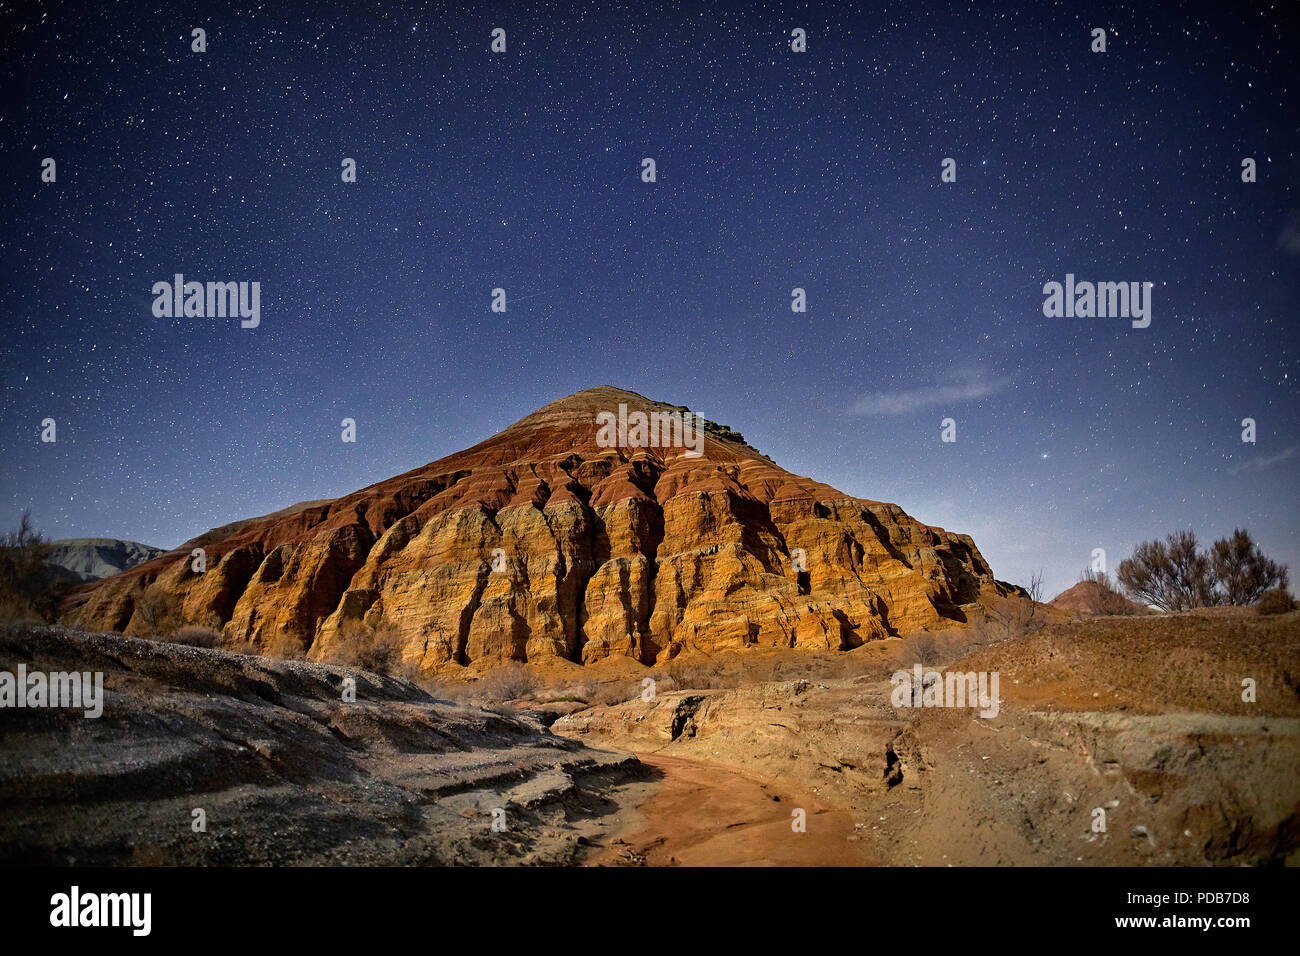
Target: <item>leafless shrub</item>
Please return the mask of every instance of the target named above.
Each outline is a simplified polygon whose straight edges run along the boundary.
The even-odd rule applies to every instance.
[[[286,629],[282,629],[265,641],[260,653],[264,656],[289,660],[300,660],[305,657],[306,649],[301,640],[291,634]]]
[[[940,657],[939,644],[932,635],[923,633],[914,636],[908,640],[905,654],[911,663],[927,666],[937,663]]]
[[[1289,612],[1294,608],[1295,603],[1286,588],[1276,588],[1264,592],[1258,601],[1256,607],[1259,614],[1264,615],[1280,614]]]
[[[1261,600],[1263,596],[1271,591],[1281,590],[1284,594],[1289,582],[1287,566],[1278,564],[1265,556],[1246,530],[1237,528],[1232,536],[1215,542],[1210,555],[1214,577],[1226,603],[1234,605],[1248,605]]]
[[[1244,605],[1255,603],[1267,590],[1288,587],[1288,569],[1265,556],[1246,530],[1238,529],[1229,537],[1215,541],[1209,552],[1198,551],[1194,532],[1189,530],[1172,533],[1163,541],[1142,542],[1131,557],[1122,561],[1116,574],[1119,583],[1134,599],[1169,612],[1223,604]]]
[[[689,653],[676,658],[667,664],[664,669],[680,688],[698,690],[715,688],[723,685],[724,674],[720,665],[709,656],[701,652]]]
[[[622,703],[638,698],[643,690],[639,681],[624,682],[619,681],[599,686],[591,696],[589,702],[594,705],[605,706]]]
[[[506,701],[522,698],[534,692],[538,684],[537,676],[519,663],[510,663],[491,671],[474,686],[474,696],[493,701]]]
[[[471,696],[469,686],[463,682],[449,679],[429,678],[420,678],[415,681],[425,692],[436,699],[449,701],[460,704],[464,704],[468,702]]]
[[[133,622],[148,636],[164,638],[171,634],[182,625],[182,621],[179,598],[161,586],[156,584],[148,587],[135,599]]]
[[[549,686],[543,691],[537,691],[536,695],[540,701],[548,703],[557,702],[571,702],[590,703],[598,687],[596,683],[589,681],[572,683],[559,683]]]
[[[19,623],[40,621],[53,622],[57,616],[59,605],[73,583],[57,569],[45,563],[52,552],[50,543],[33,528],[29,512],[23,512],[17,529],[0,536],[0,620],[10,623]]]
[[[373,628],[359,621],[349,621],[342,626],[329,646],[329,651],[325,658],[328,662],[357,668],[386,676],[405,676],[402,653],[403,643],[401,636],[394,628],[384,625]]]
[[[196,625],[188,625],[179,628],[166,638],[166,642],[189,646],[207,648],[215,648],[221,646],[222,636],[220,632],[208,627]]]

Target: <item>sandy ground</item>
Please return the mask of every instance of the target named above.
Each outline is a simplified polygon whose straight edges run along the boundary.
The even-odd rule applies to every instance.
[[[783,781],[705,761],[652,753],[637,753],[638,759],[653,771],[658,780],[627,796],[640,806],[620,814],[621,827],[606,846],[583,861],[591,865],[774,866],[847,866],[872,864],[857,833],[852,812],[828,807],[822,800]],[[804,832],[796,832],[793,825],[795,809],[804,810]]]
[[[664,772],[659,787],[643,799],[641,824],[622,833],[628,862],[718,865],[780,863],[793,864],[1134,866],[1296,865],[1300,854],[1300,612],[1268,618],[1245,608],[1061,623],[932,665],[941,670],[1001,672],[1001,711],[987,720],[964,708],[900,709],[891,704],[887,669],[850,678],[772,681],[736,687],[680,691],[585,710],[557,719],[551,730],[598,747],[630,751]],[[763,803],[773,794],[808,805],[809,841],[791,841],[786,807],[774,815]],[[1253,697],[1243,696],[1243,680],[1253,684]]]
[[[1000,711],[988,720],[963,707],[916,710],[893,705],[889,678],[908,642],[881,642],[836,659],[834,675],[814,673],[809,654],[793,650],[750,669],[736,685],[681,689],[594,707],[572,697],[514,707],[510,716],[439,700],[411,683],[333,666],[268,659],[59,628],[0,629],[0,666],[105,672],[104,714],[91,721],[68,709],[14,709],[0,724],[0,863],[206,865],[446,865],[539,864],[733,866],[921,865],[1114,866],[1296,865],[1300,858],[1300,612],[1264,618],[1245,608],[1194,613],[1063,622],[994,644],[941,646],[935,669],[1001,673]],[[356,701],[339,697],[343,679],[356,679]],[[190,827],[195,807],[206,811],[207,830]],[[806,811],[804,831],[791,827],[795,809]],[[490,826],[501,809],[507,828]]]

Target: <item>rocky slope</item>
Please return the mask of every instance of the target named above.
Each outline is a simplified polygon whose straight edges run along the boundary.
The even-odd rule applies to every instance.
[[[87,634],[56,627],[0,628],[0,670],[103,672],[103,716],[88,719],[80,709],[5,709],[0,730],[0,864],[158,865],[571,863],[604,832],[618,806],[610,797],[643,774],[633,757],[579,746],[525,721],[433,699],[413,684],[340,667],[255,657],[112,635]],[[345,680],[356,681],[354,700],[344,699]],[[505,812],[494,831],[493,810]]]
[[[784,471],[725,427],[709,426],[702,457],[690,458],[679,448],[606,448],[597,443],[596,415],[625,403],[633,410],[679,410],[612,387],[598,387],[553,402],[472,448],[333,501],[316,502],[212,531],[155,560],[73,594],[63,620],[86,629],[147,634],[156,616],[139,611],[148,592],[174,595],[184,620],[221,628],[226,643],[327,658],[341,645],[381,630],[398,635],[406,664],[428,671],[517,660],[560,659],[588,663],[619,654],[643,663],[669,660],[685,650],[753,646],[847,649],[877,638],[962,623],[980,603],[1014,590],[997,582],[970,537],[921,524],[893,504],[853,498],[825,485]],[[205,548],[207,571],[194,572],[189,553]]]
[[[135,542],[109,538],[70,538],[51,541],[51,553],[46,562],[67,578],[82,582],[97,580],[114,575],[164,554],[164,550]]]

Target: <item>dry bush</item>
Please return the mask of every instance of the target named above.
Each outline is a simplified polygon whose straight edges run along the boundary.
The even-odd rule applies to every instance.
[[[719,664],[702,652],[676,658],[667,664],[664,669],[680,688],[698,690],[717,688],[723,686],[725,676]]]
[[[589,699],[589,703],[598,706],[605,706],[627,702],[639,698],[642,690],[640,681],[624,682],[620,681],[600,685]],[[656,684],[656,695],[660,690]]]
[[[1208,552],[1197,549],[1195,533],[1190,530],[1172,533],[1163,541],[1142,542],[1135,550],[1132,557],[1120,563],[1116,578],[1126,592],[1137,601],[1168,611],[1176,611],[1227,604],[1246,605],[1256,601],[1265,591],[1288,587],[1288,568],[1266,557],[1245,529],[1236,529],[1231,537],[1217,540]]]
[[[51,546],[32,526],[30,512],[24,512],[17,529],[0,537],[0,619],[8,623],[18,623],[42,621],[51,622],[55,619],[59,605],[72,583],[45,563],[51,552]]]
[[[932,634],[921,633],[909,639],[905,651],[906,658],[910,663],[927,666],[937,663],[940,658],[940,649],[938,643]]]
[[[477,682],[474,687],[474,695],[493,701],[507,701],[521,698],[534,692],[538,685],[538,677],[519,663],[511,663],[493,670]]]
[[[20,625],[41,623],[41,618],[33,610],[30,604],[26,601],[10,595],[0,596],[0,625]]]
[[[357,668],[386,676],[407,676],[407,670],[404,666],[402,652],[404,643],[399,633],[391,627],[383,625],[373,628],[359,621],[353,621],[345,624],[341,627],[325,658],[328,662]]]
[[[168,636],[182,625],[182,621],[179,597],[160,586],[154,585],[147,588],[134,602],[134,614],[132,620],[145,635],[160,638]]]
[[[194,647],[211,648],[221,647],[222,637],[220,632],[212,628],[199,625],[186,625],[178,629],[166,638],[166,642]]]
[[[1288,591],[1283,588],[1276,588],[1264,592],[1256,605],[1258,613],[1262,615],[1282,614],[1291,611],[1294,607],[1294,602]]]
[[[259,653],[263,656],[289,660],[301,660],[305,658],[305,648],[300,640],[283,629],[281,629],[265,642]]]
[[[1273,561],[1265,556],[1246,530],[1237,528],[1231,537],[1216,541],[1212,547],[1210,560],[1213,566],[1213,573],[1225,603],[1236,605],[1247,605],[1258,602],[1267,592],[1279,590],[1285,592],[1289,582],[1287,566]]]
[[[584,682],[555,684],[538,693],[539,700],[545,703],[570,702],[590,703],[599,685],[590,681]]]
[[[656,688],[656,695],[660,695],[677,691],[683,689],[671,675],[663,671],[655,671],[648,675],[654,679]]]
[[[425,677],[416,679],[415,682],[427,693],[434,698],[459,704],[466,704],[469,700],[471,695],[469,687],[463,682],[455,680]]]
[[[764,655],[760,657],[744,657],[740,663],[740,675],[742,683],[765,683],[787,679],[790,666],[773,656]]]

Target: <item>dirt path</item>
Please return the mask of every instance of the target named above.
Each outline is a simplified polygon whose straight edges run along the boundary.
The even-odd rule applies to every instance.
[[[749,865],[800,866],[809,865],[868,865],[872,863],[855,830],[855,819],[850,812],[828,808],[813,795],[790,790],[785,784],[719,764],[652,753],[637,753],[639,760],[663,776],[645,790],[648,794],[624,820],[620,832],[586,862],[592,865],[644,865],[730,866]],[[792,811],[797,808],[806,811],[806,833],[792,831]]]

